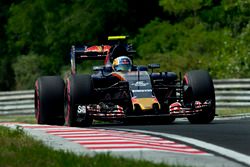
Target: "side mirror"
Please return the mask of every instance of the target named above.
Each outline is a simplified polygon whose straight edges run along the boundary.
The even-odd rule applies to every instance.
[[[93,71],[98,72],[99,71],[103,71],[104,69],[104,67],[102,66],[94,66],[93,69]]]
[[[112,66],[110,65],[106,66],[104,66],[103,69],[103,71],[111,73],[113,70]]]
[[[148,71],[148,67],[146,66],[137,66],[137,70],[140,71]]]
[[[153,73],[153,69],[160,68],[160,64],[150,64],[149,63],[148,68],[151,69],[151,73]]]
[[[149,68],[151,69],[160,68],[160,64],[149,64],[148,67]]]

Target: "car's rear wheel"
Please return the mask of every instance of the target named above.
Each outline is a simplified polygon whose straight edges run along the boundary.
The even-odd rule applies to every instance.
[[[81,127],[85,126],[89,126],[93,123],[93,118],[90,116],[88,112],[80,113],[79,112],[79,106],[81,111],[84,107],[86,112],[86,105],[92,103],[93,101],[92,93],[93,87],[92,80],[90,75],[71,75],[67,80],[67,84],[66,97],[67,101],[66,108],[66,114],[65,120],[67,125],[70,126],[77,126]]]
[[[58,76],[45,76],[37,79],[35,83],[35,113],[36,119],[38,124],[61,125],[65,124],[64,123],[64,82],[62,78]]]
[[[189,122],[195,124],[204,124],[209,123],[213,121],[215,116],[215,94],[213,82],[208,72],[203,70],[194,70],[185,74],[184,78],[183,83],[190,88],[185,92],[184,93],[184,102],[187,103],[191,103],[195,101],[199,101],[199,102],[203,103],[207,100],[211,100],[211,106],[203,111],[200,112],[195,115],[189,116],[188,117]]]

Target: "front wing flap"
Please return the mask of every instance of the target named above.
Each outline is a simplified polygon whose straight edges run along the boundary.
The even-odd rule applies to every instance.
[[[194,115],[203,112],[205,112],[211,108],[212,104],[212,100],[207,100],[204,102],[196,101],[192,103],[185,106],[183,105],[179,102],[172,103],[169,107],[169,112],[171,116],[180,117]]]

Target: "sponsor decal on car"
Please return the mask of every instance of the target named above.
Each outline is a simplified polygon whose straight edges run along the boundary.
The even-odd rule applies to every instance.
[[[77,111],[78,114],[86,114],[86,106],[83,106],[79,105]]]
[[[137,82],[130,84],[134,86],[144,87],[150,84],[148,83],[147,83],[144,81],[135,81]]]
[[[140,90],[132,90],[133,93],[137,93],[146,92],[152,92],[152,89],[142,89]]]

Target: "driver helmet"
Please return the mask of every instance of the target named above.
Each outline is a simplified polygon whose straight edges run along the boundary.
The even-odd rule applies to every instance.
[[[122,56],[115,58],[113,62],[112,66],[115,72],[116,71],[127,72],[131,71],[132,67],[132,62],[130,58],[126,56]]]

